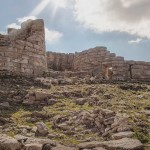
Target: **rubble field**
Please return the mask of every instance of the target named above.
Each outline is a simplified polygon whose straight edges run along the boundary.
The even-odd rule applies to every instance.
[[[50,77],[35,78],[11,77],[0,77],[0,150],[145,150],[150,150],[150,85],[145,83],[107,82],[99,82],[93,78],[65,77],[54,78]]]

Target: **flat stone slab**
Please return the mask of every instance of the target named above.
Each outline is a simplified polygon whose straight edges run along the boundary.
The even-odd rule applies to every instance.
[[[77,148],[69,147],[61,145],[57,145],[56,147],[52,147],[52,150],[79,150]]]
[[[97,147],[101,147],[102,146],[102,142],[94,141],[90,142],[87,142],[78,144],[79,150],[82,149],[92,149]]]
[[[125,131],[127,132],[120,132],[112,135],[112,139],[119,140],[117,139],[127,138],[131,138],[133,134],[133,132],[129,131]]]
[[[105,148],[101,147],[97,147],[97,148],[92,149],[94,150],[107,150]]]
[[[78,145],[79,149],[79,150],[86,149],[91,149],[101,147],[111,150],[143,150],[143,145],[139,140],[135,139],[127,138],[122,138],[124,139],[115,140],[100,142],[97,141],[89,142],[82,143]]]
[[[116,140],[115,140],[103,142],[103,146],[107,149],[114,150],[143,150],[143,145],[139,140],[135,139],[127,138],[122,138],[124,139]]]

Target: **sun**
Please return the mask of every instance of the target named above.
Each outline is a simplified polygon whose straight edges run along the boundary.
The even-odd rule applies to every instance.
[[[53,15],[55,15],[58,9],[62,8],[66,8],[67,4],[67,0],[42,0],[35,8],[30,14],[32,16],[38,16],[42,11],[43,13],[44,9],[48,7],[49,5],[50,7],[48,8],[53,9]]]

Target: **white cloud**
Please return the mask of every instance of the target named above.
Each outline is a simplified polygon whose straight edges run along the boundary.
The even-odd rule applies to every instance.
[[[140,0],[121,0],[122,3],[124,7],[129,7],[137,3],[138,2],[142,1]]]
[[[26,17],[19,18],[15,19],[17,20],[17,23],[12,23],[6,26],[6,28],[11,28],[20,29],[21,27],[21,23],[22,23],[30,19],[33,20],[38,19],[34,16],[28,16]]]
[[[22,23],[30,19],[32,20],[36,20],[37,18],[34,16],[26,16],[28,17],[17,18],[18,23]]]
[[[45,28],[45,38],[47,43],[50,44],[55,42],[59,40],[63,35],[63,34],[59,32],[54,30],[50,30],[47,28]]]
[[[20,25],[16,23],[12,23],[8,25],[7,24],[7,28],[12,28],[19,29],[20,27]]]
[[[8,34],[4,31],[0,31],[0,34],[4,35]]]
[[[98,0],[75,0],[75,7],[74,11],[77,22],[78,21],[86,27],[86,28],[94,30],[96,32],[111,32],[115,31],[120,32],[126,32],[132,35],[136,35],[140,37],[145,37],[150,38],[150,15],[149,11],[150,1],[148,0]]]
[[[138,39],[128,41],[129,44],[138,44],[144,40],[140,38],[136,38]]]

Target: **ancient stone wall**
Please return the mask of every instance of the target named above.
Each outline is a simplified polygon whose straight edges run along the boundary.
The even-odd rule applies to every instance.
[[[127,79],[129,74],[126,62],[125,62],[123,57],[119,57],[114,54],[109,52],[106,47],[97,47],[77,53],[73,54],[65,54],[48,52],[47,54],[48,66],[49,69],[60,70],[65,70],[65,69],[73,71],[84,71],[88,72],[94,76],[96,75],[97,76],[109,79]]]
[[[47,52],[47,58],[48,68],[51,69],[58,71],[73,70],[74,66],[74,54],[70,53],[71,54],[59,53],[51,52]]]
[[[65,70],[76,71],[84,71],[88,72],[92,75],[101,78],[116,80],[135,80],[150,81],[150,63],[146,62],[130,61],[125,61],[123,57],[117,56],[113,53],[110,53],[110,51],[108,51],[106,47],[96,47],[84,51],[73,54],[68,54],[58,53],[48,52],[47,54],[48,68],[51,69],[59,71]]]
[[[128,71],[126,65],[126,64],[123,57],[116,56],[114,53],[110,53],[107,49],[106,47],[97,47],[87,50],[84,51],[80,53],[76,53],[75,55],[74,68],[76,70],[84,70],[92,72],[93,74],[94,75],[106,78],[120,79],[123,78],[123,79],[128,78]]]
[[[0,35],[0,70],[6,70],[18,75],[18,74],[26,76],[37,76],[43,74],[43,72],[47,70],[47,65],[45,47],[45,38],[44,25],[44,21],[40,19],[36,20],[29,20],[21,24],[21,29],[8,29],[8,35]]]
[[[128,65],[129,70],[131,79],[146,81],[150,81],[150,62],[136,61],[126,61]]]
[[[117,80],[137,80],[150,81],[150,62],[129,61],[125,61],[123,57],[117,56],[109,51],[108,51],[106,47],[97,47],[87,50],[73,54],[69,54],[50,52],[45,53],[45,41],[44,22],[41,18],[37,20],[29,20],[21,24],[21,29],[8,29],[8,35],[0,35],[0,71],[8,71],[14,74],[26,76],[37,76],[41,75],[49,69],[50,70],[52,69],[56,71],[64,71],[66,70],[80,72],[87,72],[94,76],[101,78]],[[48,63],[48,68],[47,66]]]

